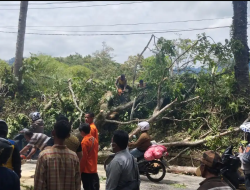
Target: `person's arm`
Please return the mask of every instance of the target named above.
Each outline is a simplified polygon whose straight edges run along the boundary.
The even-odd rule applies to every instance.
[[[76,170],[75,179],[74,177],[75,181],[75,186],[76,190],[81,190],[81,177],[80,168],[80,164],[79,161],[76,165],[75,172]]]
[[[82,150],[81,144],[79,144],[78,149],[77,148],[76,153],[79,159],[80,162],[81,160],[83,155]]]
[[[15,142],[12,158],[12,163],[13,169],[18,176],[20,179],[21,177],[21,160],[19,150]]]
[[[30,148],[31,147],[33,146],[31,145],[29,145],[29,144],[25,146],[20,152],[20,154],[26,153]]]
[[[83,153],[81,152],[76,152],[77,155],[79,159],[80,162],[83,156]]]
[[[37,149],[34,147],[33,147],[31,151],[27,157],[27,159],[31,159],[31,158],[35,153]]]
[[[82,166],[85,167],[86,165],[86,164],[88,156],[88,149],[87,144],[81,143],[82,151],[82,153],[81,166],[82,164],[81,168]]]
[[[46,178],[47,179],[45,167],[46,162],[45,161],[41,156],[41,154],[40,154],[38,159],[37,161],[35,173],[34,180],[34,190],[46,190],[47,188],[47,182]]]
[[[135,148],[140,147],[141,144],[145,142],[145,138],[143,136],[142,134],[136,142],[132,142],[128,144],[129,148]]]
[[[109,164],[107,171],[106,189],[107,190],[116,190],[118,186],[118,184],[122,171],[121,166],[118,161],[114,160]]]

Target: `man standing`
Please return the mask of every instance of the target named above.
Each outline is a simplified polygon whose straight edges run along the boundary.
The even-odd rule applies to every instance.
[[[81,186],[80,169],[79,160],[75,152],[68,149],[64,144],[65,139],[70,136],[71,127],[68,121],[58,121],[54,126],[52,133],[54,137],[54,145],[50,148],[45,150],[40,153],[37,163],[34,181],[34,190],[80,190]]]
[[[121,189],[126,187],[132,190],[139,190],[140,180],[139,176],[139,172],[137,164],[133,157],[129,152],[127,149],[129,137],[127,132],[120,130],[114,131],[114,135],[112,139],[112,149],[115,154],[115,156],[108,166],[106,171],[107,177],[106,186],[106,190],[112,190]],[[136,182],[136,185],[130,188],[130,186],[132,182]]]
[[[5,163],[2,165],[10,169],[16,173],[19,177],[20,179],[21,177],[21,160],[18,147],[14,140],[7,139],[8,130],[8,126],[5,121],[1,120],[0,121],[0,137],[5,139],[9,141],[11,144],[13,151],[12,151],[10,156],[6,163]]]
[[[199,168],[197,170],[197,175],[201,175],[201,176],[206,179],[199,184],[201,186],[196,190],[216,190],[214,189],[223,190],[233,190],[227,183],[223,181],[219,175],[221,167],[222,167],[222,160],[220,156],[215,152],[210,150],[203,153],[203,157],[200,160],[201,164]]]
[[[81,161],[82,155],[82,151],[81,144],[77,137],[73,136],[75,135],[70,134],[70,136],[64,140],[66,141],[64,142],[67,147],[68,148],[74,152],[76,152],[77,155],[79,159],[79,161]],[[62,115],[60,115],[56,120],[57,122],[63,120],[69,122],[68,118],[66,116]]]
[[[26,153],[32,146],[32,149],[27,157],[27,159],[29,159],[34,155],[38,148],[41,151],[48,146],[53,146],[54,143],[52,138],[47,136],[47,135],[40,133],[33,133],[33,132],[29,130],[30,131],[25,131],[24,135],[25,139],[29,142],[20,152],[20,154]]]
[[[87,112],[85,115],[85,122],[89,124],[91,129],[90,133],[94,138],[95,136],[95,138],[98,142],[99,144],[98,132],[97,128],[94,123],[93,120],[94,122],[94,113],[91,112]]]
[[[83,156],[80,163],[81,176],[84,190],[99,190],[100,187],[98,174],[97,173],[97,167],[98,147],[98,143],[97,139],[90,134],[90,125],[86,123],[80,125],[79,130],[83,138],[82,142],[81,143],[83,154]]]

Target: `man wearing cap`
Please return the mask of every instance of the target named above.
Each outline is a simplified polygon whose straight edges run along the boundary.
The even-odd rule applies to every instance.
[[[210,150],[203,153],[203,157],[200,160],[200,166],[198,167],[196,172],[197,176],[201,176],[206,179],[199,184],[201,186],[196,190],[233,190],[228,184],[219,177],[220,170],[222,167],[222,160],[218,153]]]
[[[136,142],[129,143],[129,148],[133,148],[130,153],[136,158],[138,158],[144,155],[144,153],[151,145],[151,139],[149,134],[148,133],[149,128],[150,130],[150,126],[148,122],[144,121],[145,122],[141,122],[137,125],[140,127],[141,134],[139,138]]]

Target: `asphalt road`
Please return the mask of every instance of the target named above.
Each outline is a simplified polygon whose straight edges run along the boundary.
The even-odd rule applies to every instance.
[[[168,190],[194,190],[198,188],[200,183],[203,179],[199,177],[176,174],[167,173],[165,177],[162,181],[158,183],[154,183],[148,180],[146,176],[141,176],[141,189],[144,190],[163,190],[161,189]],[[33,185],[34,180],[35,179],[30,176],[34,175],[36,165],[36,161],[29,161],[23,165],[22,166],[22,173],[21,184],[24,185],[29,186]],[[98,172],[100,180],[100,190],[105,190],[106,175],[104,170],[103,165],[98,165]],[[25,190],[25,188],[22,188],[22,190]]]

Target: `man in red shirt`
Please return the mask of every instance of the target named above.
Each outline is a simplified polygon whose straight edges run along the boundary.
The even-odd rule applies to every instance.
[[[91,129],[89,124],[88,123],[84,123],[80,125],[79,130],[83,138],[82,142],[81,143],[83,154],[83,156],[80,162],[80,166],[81,176],[82,181],[84,190],[99,190],[100,188],[99,179],[97,171],[98,148],[98,143],[97,139],[90,134]]]
[[[97,139],[98,143],[99,141],[98,136],[98,132],[97,128],[94,123],[93,121],[94,119],[94,113],[90,112],[89,112],[85,114],[85,122],[89,124],[91,129],[90,134]]]

